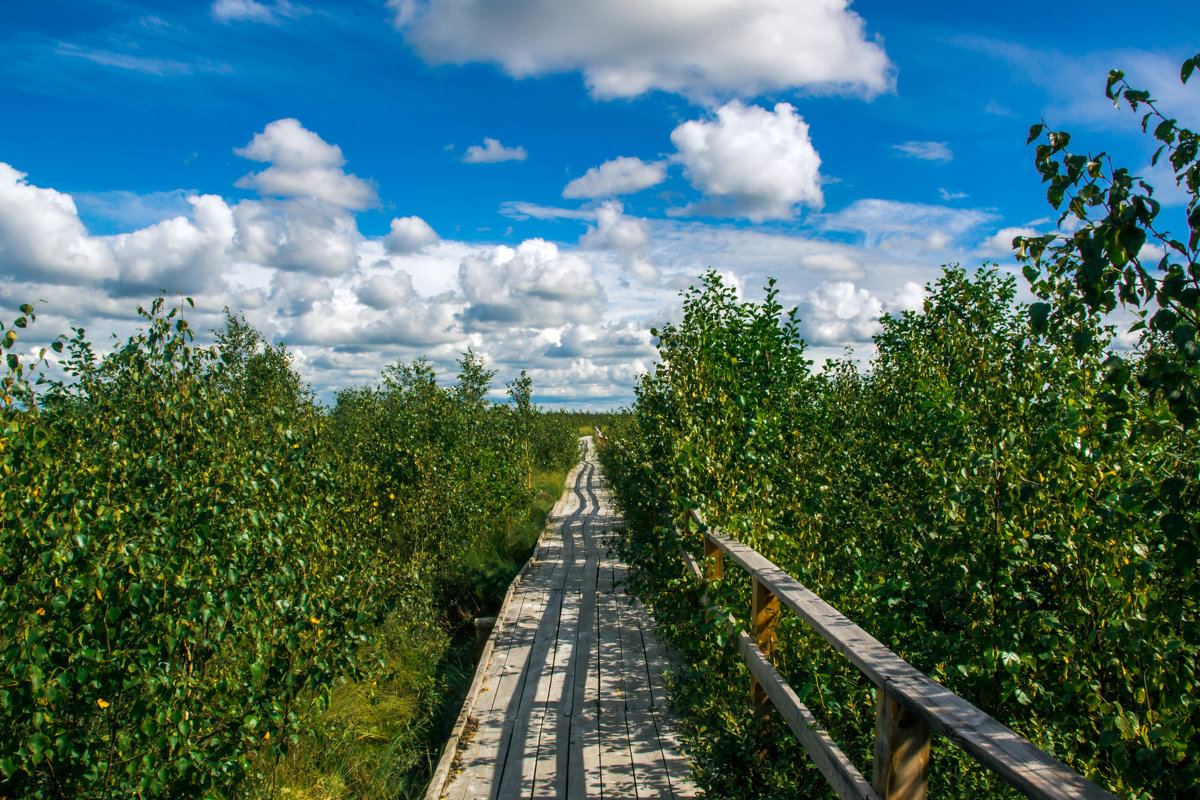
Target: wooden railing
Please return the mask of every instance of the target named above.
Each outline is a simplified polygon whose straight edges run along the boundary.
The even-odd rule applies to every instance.
[[[708,526],[697,511],[689,511],[684,517],[683,536],[702,535],[706,563],[703,569],[680,544],[687,567],[699,580],[714,580],[723,576],[725,559],[732,561],[750,575],[752,633],[742,631],[731,614],[726,618],[740,653],[752,674],[751,699],[758,706],[774,705],[840,799],[921,800],[926,796],[930,732],[938,732],[1025,796],[1039,800],[1115,800],[1111,795],[965,700],[923,674],[755,550]],[[873,777],[868,783],[818,723],[773,665],[781,607],[789,608],[848,659],[875,685],[877,697]],[[716,610],[705,594],[704,603]]]

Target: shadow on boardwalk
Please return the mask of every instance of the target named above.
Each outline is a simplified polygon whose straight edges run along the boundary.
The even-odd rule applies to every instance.
[[[473,695],[467,698],[472,734],[463,738],[454,764],[442,786],[431,786],[428,797],[461,800],[468,798],[692,798],[697,795],[675,735],[664,689],[664,674],[673,668],[671,655],[656,636],[645,608],[625,594],[621,586],[628,568],[609,552],[608,539],[617,523],[590,436],[585,438],[586,456],[568,477],[567,487],[530,562],[518,578],[502,610]]]

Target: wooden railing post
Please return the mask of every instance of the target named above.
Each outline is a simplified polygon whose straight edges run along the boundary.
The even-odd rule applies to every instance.
[[[930,731],[924,721],[898,703],[881,688],[877,688],[876,724],[872,786],[884,800],[926,800]]]
[[[775,594],[751,575],[752,593],[751,620],[753,628],[752,637],[769,661],[773,662],[778,640],[777,627],[780,616],[780,603]],[[766,692],[752,675],[751,680],[751,696],[753,704],[757,707],[764,707],[770,702]]]
[[[704,539],[704,552],[706,563],[706,576],[707,580],[712,581],[723,578],[724,554],[707,536]]]

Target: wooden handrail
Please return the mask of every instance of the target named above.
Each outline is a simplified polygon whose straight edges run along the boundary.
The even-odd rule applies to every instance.
[[[1039,800],[1115,800],[1111,795],[961,697],[926,676],[758,552],[707,525],[702,515],[692,509],[685,517],[685,533],[690,534],[693,522],[702,534],[706,555],[718,553],[739,565],[751,577],[754,602],[752,613],[755,637],[738,629],[731,614],[727,620],[736,635],[738,648],[754,676],[754,700],[769,699],[780,712],[841,799],[881,797],[885,800],[925,798],[929,730],[940,733],[1025,796]],[[770,663],[770,654],[759,647],[765,636],[758,611],[772,599],[794,612],[870,679],[878,690],[875,771],[871,786],[864,787],[865,782]],[[713,579],[721,575],[710,569],[707,576],[685,549],[684,560],[695,577]],[[773,634],[768,631],[765,638],[773,651]]]

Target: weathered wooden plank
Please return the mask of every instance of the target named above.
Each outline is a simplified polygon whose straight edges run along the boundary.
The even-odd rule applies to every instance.
[[[621,646],[619,608],[611,587],[612,568],[602,566],[600,572],[597,605],[598,610],[597,621],[598,677],[597,704],[602,711],[618,704],[623,706],[625,699],[624,659]],[[609,586],[607,592],[602,588],[606,582]]]
[[[564,717],[556,708],[547,708],[543,715],[536,756],[532,761],[534,774],[530,793],[525,795],[534,798],[562,798],[566,796],[566,772],[559,769],[559,752],[567,748],[567,736],[562,736],[560,724]]]
[[[654,702],[649,671],[649,662],[642,627],[642,621],[639,617],[628,596],[621,596],[618,605],[624,678],[625,704],[628,709],[647,709],[653,707]]]
[[[483,691],[485,681],[492,667],[495,649],[499,641],[506,640],[506,630],[502,621],[503,615],[509,609],[520,578],[519,572],[508,587],[501,604],[501,610],[481,651],[479,661],[459,714],[426,791],[426,800],[437,800],[443,796],[446,785],[451,778],[451,770],[458,753],[459,746],[467,728],[473,721],[472,715]]]
[[[559,632],[564,596],[562,588],[553,586],[546,591],[546,603],[542,610],[537,629],[527,662],[521,697],[518,707],[522,712],[527,709],[531,712],[536,708],[544,707],[549,697],[550,685],[553,679],[553,666],[559,644]]]
[[[593,709],[576,712],[571,718],[571,732],[569,742],[569,754],[566,798],[602,797],[602,784],[599,745],[599,712]]]
[[[529,656],[538,628],[538,623],[546,604],[546,593],[541,591],[521,593],[523,616],[512,623],[511,636],[505,647],[505,659],[490,682],[490,708],[512,708],[514,714],[516,710],[514,701],[519,700]]]
[[[521,766],[528,744],[531,708],[527,705],[523,710],[521,706],[528,677],[530,657],[545,607],[548,593],[544,591],[524,592],[523,615],[514,626],[514,634],[508,646],[507,661],[495,680],[490,714],[485,718],[481,716],[476,749],[484,763],[490,758],[498,765],[490,774],[489,791],[496,792],[503,796],[511,796],[508,792],[517,791],[522,778]],[[473,778],[477,785],[484,782]],[[534,744],[536,756],[536,738]]]
[[[754,683],[770,700],[813,760],[815,765],[841,800],[882,800],[871,786],[828,735],[771,663],[754,638],[739,628],[733,614],[725,614],[723,621],[733,636],[740,654],[750,670]],[[688,552],[682,550],[685,563],[690,571],[698,578],[702,575],[700,566]],[[701,599],[712,611],[717,612],[705,592]]]
[[[494,704],[495,690],[499,677],[503,674],[512,651],[512,644],[516,635],[516,623],[526,600],[531,596],[527,593],[515,592],[501,610],[501,614],[497,622],[498,635],[491,659],[487,665],[475,705],[476,711],[481,713],[491,709]]]
[[[504,727],[513,723],[506,718],[504,709],[493,709],[480,713],[477,717],[478,727],[469,746],[462,755],[458,774],[452,776],[444,795],[449,800],[471,800],[490,797],[504,767],[504,761],[500,752],[500,743],[506,732]]]
[[[623,590],[628,579],[629,569],[627,565],[618,562],[614,568],[614,610],[618,629],[622,661],[620,666],[622,698],[627,709],[649,709],[653,703],[647,664],[647,660],[640,622],[628,594]]]
[[[928,726],[912,712],[902,706],[884,692],[877,690],[877,704],[872,786],[886,800],[925,800],[927,795],[927,776],[929,765],[930,732]]]
[[[651,715],[655,724],[662,751],[665,770],[671,785],[672,796],[677,800],[691,800],[698,796],[698,790],[691,776],[691,767],[684,755],[675,726],[675,718],[666,709],[655,709]]]
[[[599,757],[603,798],[637,798],[625,708],[620,703],[601,707],[598,721],[599,743]]]
[[[632,769],[637,798],[657,798],[670,797],[672,793],[671,784],[662,750],[662,744],[651,710],[626,708],[626,719],[629,738]]]
[[[539,688],[538,702],[543,705],[545,712],[539,739],[532,798],[560,798],[566,796],[567,760],[569,748],[571,706],[573,702],[574,667],[579,637],[579,618],[584,562],[574,560],[564,580],[558,630],[558,639],[543,697]]]
[[[546,713],[545,708],[528,713],[506,718],[504,725],[508,728],[507,751],[500,754],[503,766],[495,795],[500,798],[530,797],[533,791],[540,744],[540,737]]]
[[[663,643],[655,630],[653,621],[644,605],[635,600],[634,608],[639,620],[643,638],[643,642],[650,687],[652,708],[666,708],[668,704],[666,685],[667,676],[675,673],[675,667],[671,662],[668,649]]]
[[[705,533],[724,553],[774,593],[784,605],[793,610],[887,694],[920,717],[932,729],[940,733],[1026,796],[1039,800],[1113,800],[1113,796],[1023,738],[964,699],[924,675],[762,555],[711,528]]]
[[[711,581],[718,580],[722,578],[724,574],[724,553],[716,544],[706,537],[704,539],[704,553],[706,561],[706,578]]]
[[[598,554],[593,549],[589,554],[584,567],[584,576],[581,594],[579,630],[576,648],[579,657],[575,659],[572,714],[583,710],[594,711],[599,705],[599,691],[598,595],[597,588],[600,570]]]
[[[523,789],[532,786],[546,706],[544,701],[551,678],[549,673],[557,640],[559,611],[561,607],[562,591],[553,589],[546,592],[547,600],[516,691],[510,704],[510,714],[530,721],[524,726],[518,725],[513,728],[506,758],[509,762],[499,788],[499,797],[512,797],[528,795]]]
[[[561,600],[558,616],[557,636],[552,659],[546,674],[546,679],[539,687],[537,702],[542,704],[562,706],[565,701],[569,707],[572,694],[574,673],[572,668],[578,641],[581,604],[582,564],[577,564],[569,572],[559,593]]]

